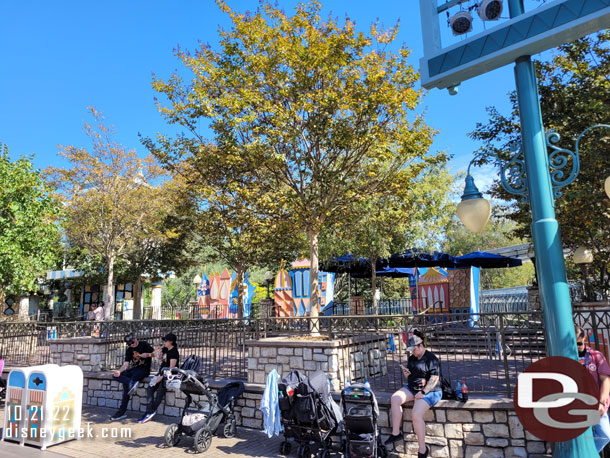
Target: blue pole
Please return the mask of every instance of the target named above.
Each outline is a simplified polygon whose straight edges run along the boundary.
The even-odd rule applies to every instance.
[[[532,233],[540,291],[547,344],[550,356],[563,356],[577,360],[578,356],[574,331],[573,315],[566,275],[564,258],[558,223],[555,217],[552,187],[549,173],[547,149],[534,67],[530,56],[523,56],[516,59],[515,76],[519,107],[522,137],[532,219]],[[598,457],[592,436],[590,427],[584,434],[570,441],[555,443],[553,457],[579,458]],[[523,14],[523,0],[509,0],[509,7],[511,18]]]

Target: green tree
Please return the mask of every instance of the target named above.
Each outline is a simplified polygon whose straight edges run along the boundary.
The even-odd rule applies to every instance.
[[[176,236],[175,232],[163,225],[171,211],[168,207],[172,201],[171,194],[166,186],[153,184],[162,178],[162,170],[152,157],[140,158],[134,150],[126,149],[114,141],[112,128],[105,126],[103,116],[93,108],[89,109],[96,122],[95,127],[85,123],[85,131],[93,143],[92,151],[72,146],[65,147],[60,154],[73,166],[68,169],[52,168],[48,170],[66,202],[64,229],[70,246],[84,249],[93,263],[102,262],[106,285],[107,306],[105,310],[106,319],[113,319],[115,307],[113,290],[115,282],[117,262],[122,263],[123,269],[128,269],[130,259],[143,251],[143,246],[159,246]]]
[[[31,158],[23,157],[11,162],[8,146],[0,144],[0,218],[0,304],[4,304],[5,295],[26,293],[33,290],[37,279],[44,276],[45,270],[56,264],[61,254],[60,232],[58,223],[61,215],[61,207],[54,195],[53,190],[39,171],[34,168]],[[28,312],[20,311],[21,315]]]
[[[239,14],[219,0],[217,5],[231,17],[232,29],[220,31],[220,52],[203,45],[196,54],[177,53],[183,63],[195,76],[188,84],[177,74],[165,82],[155,78],[154,88],[168,98],[169,106],[158,106],[169,123],[183,126],[187,132],[176,139],[157,138],[162,156],[204,155],[208,153],[197,133],[199,119],[208,119],[217,145],[234,169],[245,173],[227,175],[227,181],[247,186],[256,179],[261,190],[274,196],[307,238],[311,263],[311,302],[318,304],[318,239],[323,226],[331,225],[370,195],[392,181],[402,169],[416,177],[428,161],[435,161],[428,153],[433,132],[414,111],[423,93],[413,88],[419,75],[407,62],[409,51],[404,46],[394,53],[387,48],[396,38],[397,28],[381,31],[373,24],[369,35],[356,31],[354,22],[348,19],[342,24],[331,18],[322,20],[320,2],[312,1],[297,5],[295,15],[289,16],[269,2],[263,2],[255,14]],[[257,208],[257,197],[253,196],[248,203]],[[317,316],[318,310],[314,305],[312,315]]]
[[[562,139],[557,145],[573,151],[576,137],[585,129],[595,124],[610,124],[610,80],[610,49],[608,45],[609,31],[604,32],[561,46],[551,60],[536,64],[543,121],[545,128],[559,133]],[[580,172],[576,181],[562,190],[563,195],[555,200],[556,215],[559,223],[564,247],[574,249],[581,245],[589,246],[593,251],[595,260],[591,268],[591,283],[607,298],[610,285],[610,233],[607,229],[610,223],[610,202],[604,193],[603,184],[610,171],[610,137],[607,130],[598,129],[587,133],[580,143]],[[489,121],[478,123],[471,137],[484,143],[480,150],[489,155],[497,153],[506,160],[509,143],[521,140],[516,95],[512,93],[510,97],[513,108],[510,114],[504,115],[494,108],[489,108]],[[519,224],[517,229],[520,236],[529,234],[529,207],[522,203],[509,205],[509,217]],[[494,195],[510,203],[512,197],[505,193],[497,183],[494,189]],[[568,168],[573,162],[568,158]]]
[[[428,247],[435,244],[442,236],[454,213],[454,206],[450,199],[450,189],[453,183],[453,178],[441,164],[436,164],[415,177],[404,171],[397,173],[394,180],[381,189],[369,195],[367,199],[354,208],[354,214],[344,216],[331,233],[334,237],[324,237],[324,254],[326,258],[349,253],[357,257],[369,258],[371,267],[371,290],[374,314],[377,310],[377,279],[375,266],[380,259],[413,247]]]
[[[247,171],[242,165],[232,163],[225,153],[213,144],[204,144],[199,149],[200,153],[177,161],[172,157],[157,151],[158,155],[173,174],[181,177],[183,192],[191,196],[193,218],[195,222],[192,231],[197,237],[198,243],[206,248],[206,255],[202,258],[212,261],[222,261],[236,272],[238,284],[242,284],[247,270],[256,266],[274,267],[279,265],[282,259],[294,259],[302,250],[303,238],[282,205],[277,200],[277,195],[270,193],[267,186],[262,186],[260,178],[250,179],[245,183]],[[243,318],[243,291],[238,288],[238,317]],[[241,177],[240,181],[228,181],[226,177]],[[156,152],[154,145],[148,145]]]
[[[443,251],[455,256],[459,256],[476,251],[485,251],[525,243],[525,241],[515,235],[516,222],[500,217],[492,217],[482,233],[474,233],[466,229],[455,217],[451,226],[447,232],[447,236],[443,246]],[[521,266],[512,268],[492,269],[481,269],[481,289],[495,289],[527,285],[531,284],[535,276],[534,265],[530,262],[526,262]]]

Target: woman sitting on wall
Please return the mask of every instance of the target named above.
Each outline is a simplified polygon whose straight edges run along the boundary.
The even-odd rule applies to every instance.
[[[155,350],[155,354],[159,356],[162,360],[158,374],[153,377],[147,390],[147,411],[138,421],[138,423],[145,423],[151,420],[155,415],[157,409],[163,400],[166,392],[167,391],[164,378],[162,374],[165,369],[170,369],[178,366],[179,360],[179,354],[177,346],[176,336],[172,333],[169,333],[163,337],[163,348],[159,350]]]
[[[392,433],[385,443],[390,444],[403,439],[400,430],[403,417],[402,406],[409,401],[414,401],[412,411],[413,428],[418,440],[419,449],[417,458],[428,458],[429,448],[425,442],[425,423],[423,418],[426,411],[440,400],[442,396],[440,380],[440,363],[436,356],[425,348],[425,335],[416,329],[408,342],[408,350],[410,354],[406,367],[402,366],[403,372],[407,380],[407,385],[395,392],[391,398],[391,409]]]

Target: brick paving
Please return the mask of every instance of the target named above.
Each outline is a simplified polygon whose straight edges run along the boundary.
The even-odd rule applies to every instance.
[[[145,425],[138,424],[134,421],[142,414],[128,413],[128,418],[120,422],[110,422],[109,417],[114,413],[114,409],[84,407],[82,419],[84,429],[89,421],[93,434],[99,437],[70,441],[49,447],[45,452],[30,446],[21,447],[14,442],[0,442],[0,456],[10,458],[22,458],[37,457],[54,458],[67,457],[90,458],[97,457],[130,458],[183,457],[187,454],[197,454],[192,447],[194,439],[186,437],[174,448],[165,447],[163,436],[168,425],[176,421],[175,418],[157,416]],[[230,455],[236,457],[278,457],[282,437],[274,437],[270,439],[261,431],[237,427],[237,437],[229,439],[214,436],[210,449],[202,455],[208,458],[218,458]],[[101,438],[103,428],[117,428],[117,434],[121,435],[121,428],[130,428],[132,438]],[[0,425],[4,420],[4,412],[0,412]]]

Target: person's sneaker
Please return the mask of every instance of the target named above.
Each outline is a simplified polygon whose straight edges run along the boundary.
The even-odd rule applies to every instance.
[[[384,444],[387,445],[392,444],[397,441],[402,440],[402,436],[400,434],[396,435],[394,435],[390,434],[388,438],[385,442]]]
[[[156,414],[156,412],[151,412],[153,413],[147,413],[137,421],[141,424],[146,423],[152,419]]]
[[[135,392],[136,391],[138,386],[138,382],[135,382],[131,388],[129,389],[128,394],[130,396],[132,396]]]
[[[112,421],[118,421],[127,418],[126,412],[118,410],[113,416],[110,417],[111,422]]]

